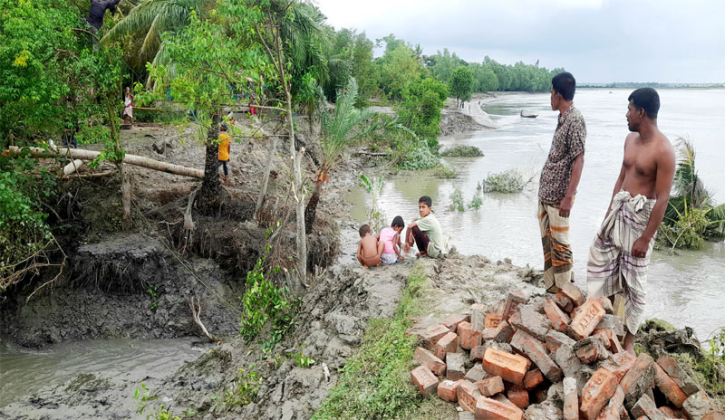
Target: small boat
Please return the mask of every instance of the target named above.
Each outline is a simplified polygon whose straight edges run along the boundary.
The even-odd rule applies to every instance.
[[[524,114],[523,111],[521,111],[520,116],[523,118],[534,118],[538,117],[538,114]]]

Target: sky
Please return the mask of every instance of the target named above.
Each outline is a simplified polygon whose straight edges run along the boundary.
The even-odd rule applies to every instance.
[[[520,61],[534,64],[538,59],[541,66],[551,68],[562,67],[573,73],[579,83],[635,82],[694,83],[725,82],[725,0],[503,0],[499,1],[475,0],[313,0],[335,28],[353,28],[365,33],[372,40],[391,34],[412,44],[419,44],[426,55],[447,48],[468,62],[480,62],[487,55],[501,63],[510,64]]]

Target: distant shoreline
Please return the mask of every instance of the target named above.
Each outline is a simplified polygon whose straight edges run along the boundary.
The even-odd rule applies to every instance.
[[[646,83],[611,83],[607,84],[582,84],[577,86],[577,88],[602,89],[636,88],[649,87],[664,89],[721,89],[725,88],[725,83]]]

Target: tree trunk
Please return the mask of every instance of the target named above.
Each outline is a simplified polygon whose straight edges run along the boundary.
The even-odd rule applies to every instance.
[[[129,220],[130,216],[131,208],[131,189],[129,177],[124,163],[117,164],[119,170],[119,174],[121,178],[121,184],[122,200],[124,212],[123,220]]]
[[[200,170],[167,163],[148,158],[135,155],[126,154],[123,160],[123,163],[163,172],[203,179],[204,177],[204,172]],[[101,152],[79,149],[61,148],[56,151],[33,147],[29,148],[32,157],[39,158],[67,157],[73,159],[81,159],[87,161],[91,161],[98,157]],[[10,155],[15,156],[20,155],[23,149],[16,146],[10,146],[9,151]]]
[[[305,212],[305,219],[306,233],[309,234],[312,232],[312,226],[316,218],[316,210],[320,199],[321,185],[322,184],[318,179],[315,183],[315,188],[311,197],[306,207]]]
[[[268,159],[266,164],[262,186],[256,205],[255,210],[255,217],[259,219],[259,214],[263,206],[268,187],[270,174],[273,160],[274,154],[276,150],[276,136],[269,137],[270,145],[269,143]]]
[[[295,148],[294,122],[292,111],[292,107],[291,94],[287,86],[285,90],[287,106],[287,114],[289,126],[289,132],[290,152],[293,159],[294,185],[295,196],[297,203],[296,222],[297,220],[297,232],[296,239],[298,263],[298,271],[300,275],[300,279],[303,284],[306,283],[307,263],[307,251],[305,221],[305,213],[304,191],[302,183],[302,178],[301,163],[304,150],[300,150],[298,155]]]
[[[204,176],[201,189],[198,198],[200,204],[205,211],[212,211],[219,208],[222,189],[219,179],[218,164],[218,145],[216,141],[219,135],[219,125],[220,117],[218,112],[215,112],[212,117],[212,124],[209,130],[206,145]]]

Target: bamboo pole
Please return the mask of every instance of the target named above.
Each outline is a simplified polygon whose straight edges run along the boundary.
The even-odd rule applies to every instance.
[[[159,161],[141,156],[126,154],[123,160],[123,163],[163,172],[192,177],[200,179],[204,179],[204,171]],[[80,159],[88,161],[94,160],[101,153],[94,151],[81,149],[59,148],[58,152],[30,146],[29,150],[32,157],[39,158],[51,158],[61,156],[65,156],[71,159]],[[9,150],[10,154],[16,156],[20,154],[22,149],[16,146],[10,146]]]

